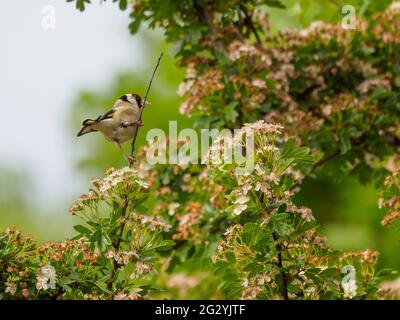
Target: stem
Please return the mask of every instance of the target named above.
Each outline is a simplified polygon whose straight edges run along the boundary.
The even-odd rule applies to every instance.
[[[340,154],[340,149],[336,149],[333,153],[327,155],[315,163],[311,166],[312,170],[313,170],[324,164],[326,162],[334,158]]]
[[[124,198],[121,210],[121,219],[122,221],[118,230],[117,234],[117,238],[113,244],[114,252],[116,254],[119,250],[122,237],[125,226],[126,221],[125,223],[126,212],[129,204],[128,195],[127,193]],[[113,268],[111,276],[107,285],[107,287],[110,291],[112,288],[112,282],[115,275],[117,271],[120,267],[119,263],[114,259],[113,260]]]
[[[258,44],[261,44],[261,40],[252,20],[251,15],[249,15],[248,11],[244,5],[242,4],[239,5],[239,6],[245,17],[244,19],[244,23],[247,27],[254,35]]]
[[[277,242],[278,241],[278,237],[276,233],[274,232],[273,231],[272,235],[274,242],[276,242],[276,248],[278,252],[278,266],[280,269],[281,276],[282,280],[282,295],[284,299],[285,300],[289,300],[288,293],[288,277],[286,273],[284,272],[283,268],[282,249],[281,245]]]
[[[157,63],[154,69],[144,97],[141,108],[140,108],[138,120],[141,120],[142,118],[143,111],[145,107],[147,100],[148,95],[154,78],[156,72],[159,66],[161,58],[162,58],[163,54],[164,53],[161,53],[157,61]],[[135,125],[135,129],[131,147],[131,156],[133,156],[134,152],[135,144],[139,129],[139,125]]]
[[[217,33],[214,25],[212,21],[212,18],[206,9],[196,1],[194,1],[194,8],[195,10],[200,23],[206,25],[209,31],[211,38],[214,38],[215,42],[215,47],[216,51],[223,52],[224,52],[224,48],[223,44],[220,40],[216,39],[217,35]]]

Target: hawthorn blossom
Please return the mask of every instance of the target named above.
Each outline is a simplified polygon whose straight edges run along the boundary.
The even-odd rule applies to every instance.
[[[17,284],[12,282],[7,282],[6,281],[5,286],[6,284],[5,293],[9,293],[12,297],[13,296],[16,294],[17,288]]]
[[[249,197],[245,196],[239,196],[234,202],[234,209],[233,211],[234,215],[240,215],[243,211],[247,209],[248,206],[247,203],[250,199]]]
[[[175,214],[176,210],[180,205],[180,204],[176,202],[173,202],[168,205],[168,215],[173,216]]]

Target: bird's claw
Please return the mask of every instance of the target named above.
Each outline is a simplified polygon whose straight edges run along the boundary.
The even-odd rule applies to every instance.
[[[140,120],[138,120],[131,122],[122,122],[121,125],[123,128],[127,128],[131,126],[135,125],[139,127],[143,126],[143,124],[142,120],[138,119]]]
[[[141,119],[140,119],[136,121],[135,120],[135,124],[140,127],[143,126],[143,123]]]
[[[128,156],[127,159],[130,165],[132,165],[136,160],[134,156]]]

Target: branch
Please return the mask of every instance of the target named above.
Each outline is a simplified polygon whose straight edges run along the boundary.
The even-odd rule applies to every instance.
[[[143,111],[145,107],[147,100],[148,95],[154,78],[156,72],[159,66],[161,58],[162,58],[163,54],[162,52],[159,57],[156,65],[154,70],[153,71],[150,81],[148,85],[146,93],[143,100],[142,105],[140,109],[138,120],[141,120],[142,118]],[[138,134],[139,128],[139,127],[136,123],[135,128],[135,130],[132,142],[131,149],[131,156],[133,157],[136,139]]]
[[[121,217],[122,221],[117,233],[117,238],[113,244],[114,251],[115,255],[119,250],[122,237],[125,226],[125,222],[126,212],[129,204],[128,195],[127,193],[124,198],[121,210]],[[107,285],[107,287],[110,291],[112,289],[113,279],[117,271],[120,267],[119,263],[114,259],[113,260],[113,268],[111,276]]]
[[[257,43],[260,44],[261,44],[261,40],[257,31],[254,25],[252,18],[249,14],[246,8],[243,4],[240,4],[239,6],[241,11],[243,12],[245,17],[244,19],[244,23],[251,32],[255,35]]]
[[[282,292],[281,292],[284,299],[285,300],[289,300],[288,293],[288,277],[286,273],[284,272],[283,267],[282,250],[281,245],[277,242],[278,240],[278,238],[275,232],[273,232],[272,235],[274,242],[276,242],[276,248],[278,252],[278,266],[280,270],[282,281]]]
[[[196,12],[198,18],[200,22],[201,23],[207,26],[208,29],[211,36],[215,41],[215,49],[218,51],[222,52],[224,51],[224,47],[221,41],[217,39],[217,33],[214,25],[212,21],[212,18],[206,9],[196,1],[194,3],[194,8]]]
[[[311,166],[312,171],[313,170],[324,164],[326,162],[334,158],[340,154],[340,150],[338,147],[333,153],[329,154],[322,158]]]

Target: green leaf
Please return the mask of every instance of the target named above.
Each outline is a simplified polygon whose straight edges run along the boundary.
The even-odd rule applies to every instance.
[[[111,291],[108,290],[107,285],[105,282],[98,281],[94,282],[94,283],[99,289],[105,293],[110,294],[111,294]]]
[[[127,0],[120,0],[119,5],[120,10],[121,10],[123,11],[127,9]]]
[[[246,223],[243,228],[243,230],[242,239],[244,243],[254,250],[258,251],[262,251],[265,248],[267,239],[266,240],[267,235],[266,231],[262,228],[256,223]]]
[[[287,158],[291,157],[292,154],[295,148],[296,144],[296,139],[295,137],[291,137],[291,138],[287,140],[281,153],[282,157]]]
[[[100,235],[101,237],[101,232],[100,230],[96,230],[95,233],[93,233],[89,240],[89,242],[98,243],[99,241]]]
[[[86,235],[88,235],[92,233],[91,230],[90,230],[82,225],[77,225],[73,226],[74,229],[81,234]]]
[[[232,101],[225,109],[225,120],[230,123],[235,123],[236,119],[238,115],[238,113],[235,109],[238,104],[238,102],[236,101]]]
[[[164,251],[169,250],[173,245],[174,247],[175,243],[173,240],[163,240],[160,244],[153,248],[159,251]]]
[[[112,211],[111,216],[111,224],[113,224],[121,217],[122,209],[123,208],[119,207],[117,209]]]
[[[142,20],[136,17],[129,25],[129,29],[131,33],[132,34],[136,34],[138,31],[141,25],[142,21]]]
[[[288,236],[292,233],[290,225],[287,223],[289,215],[288,213],[278,213],[272,216],[270,221],[271,229],[275,232],[281,237],[283,238]]]
[[[284,9],[287,7],[279,0],[264,0],[264,4],[265,4],[270,7],[274,7]]]
[[[345,129],[346,130],[342,130],[340,134],[340,146],[341,154],[344,154],[347,153],[351,148],[350,136],[351,137],[350,131]]]
[[[234,263],[236,262],[236,258],[234,253],[229,251],[225,253],[225,256],[228,262],[233,264]]]
[[[89,3],[90,5],[91,1],[89,0],[77,0],[76,3],[76,8],[80,11],[84,11],[85,9],[85,3]]]

